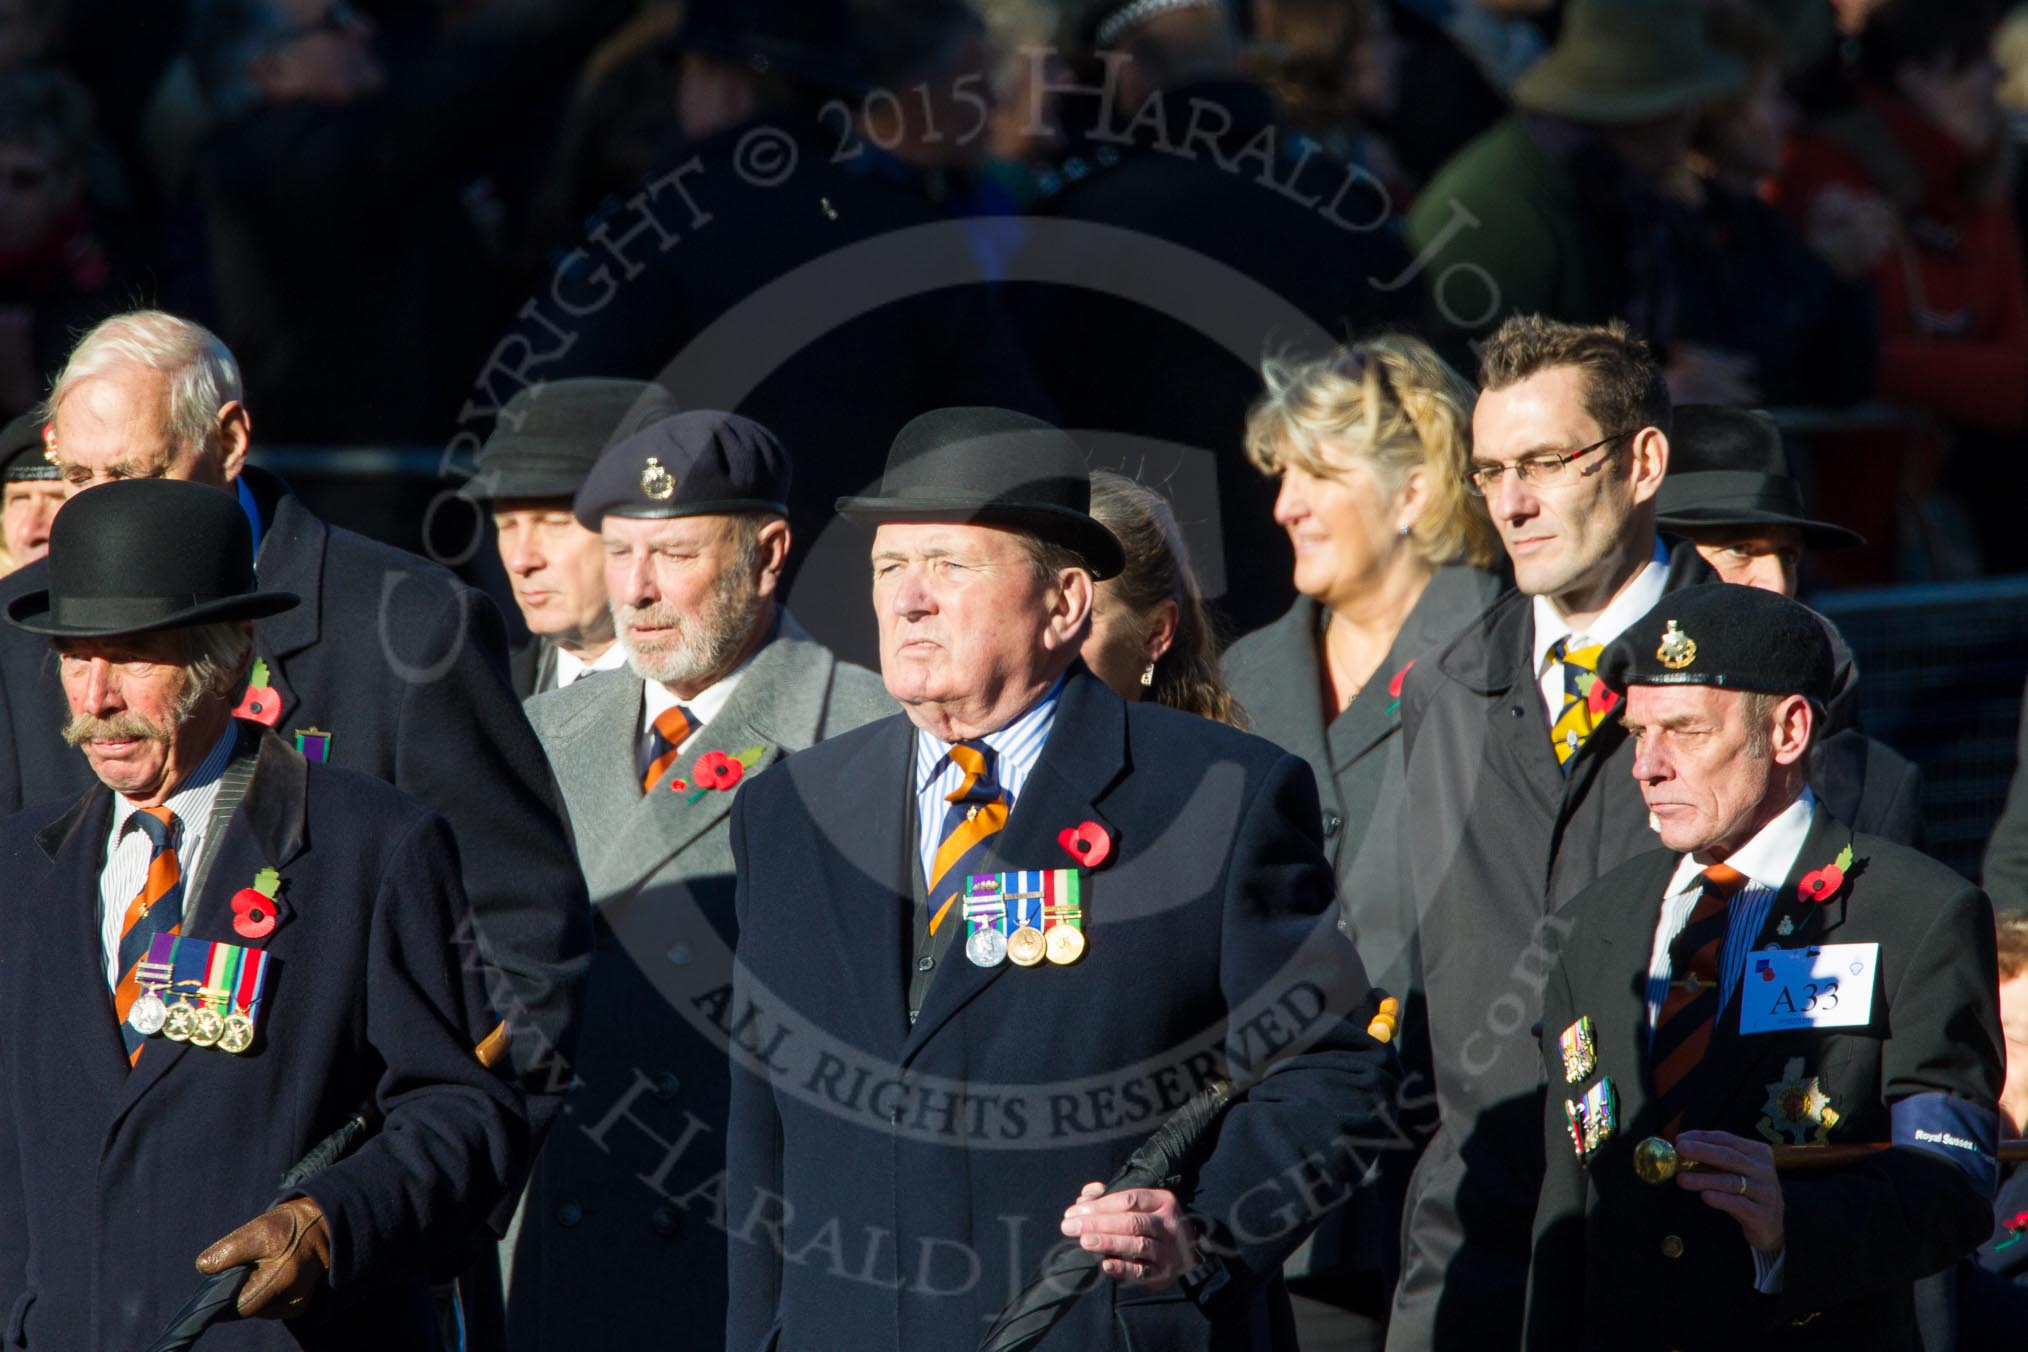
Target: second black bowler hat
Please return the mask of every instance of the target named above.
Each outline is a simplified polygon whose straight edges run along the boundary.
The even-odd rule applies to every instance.
[[[1823,706],[1833,694],[1835,663],[1827,624],[1811,609],[1773,591],[1722,583],[1705,583],[1669,592],[1655,608],[1627,628],[1601,655],[1596,671],[1609,687],[1623,692],[1629,685],[1698,685],[1779,695],[1800,694]]]
[[[1657,526],[1664,531],[1694,532],[1702,528],[1742,528],[1786,526],[1798,528],[1808,548],[1832,548],[1864,544],[1864,537],[1842,526],[1809,518],[1804,512],[1800,490],[1787,462],[1779,428],[1766,413],[1720,406],[1691,404],[1678,406],[1673,412],[1667,473],[1656,497]]]
[[[918,416],[902,429],[891,447],[877,495],[839,498],[836,510],[861,524],[944,521],[1010,527],[1065,546],[1076,553],[1099,580],[1117,576],[1124,566],[1124,552],[1117,538],[1090,514],[1090,479],[1085,451],[1069,434],[1030,416],[998,408],[964,407],[937,410]]]
[[[231,492],[183,481],[137,479],[114,482],[84,491],[65,504],[52,525],[48,559],[49,588],[24,594],[7,605],[7,619],[28,632],[64,637],[100,638],[222,622],[260,619],[294,607],[299,601],[293,593],[260,591],[254,572],[250,525],[236,497]]]

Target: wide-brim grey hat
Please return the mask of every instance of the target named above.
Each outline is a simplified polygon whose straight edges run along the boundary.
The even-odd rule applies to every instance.
[[[1624,125],[1642,122],[1741,92],[1750,78],[1746,66],[1708,41],[1704,7],[1689,0],[1575,0],[1566,11],[1559,39],[1550,52],[1516,78],[1509,94],[1518,109],[1594,124]]]

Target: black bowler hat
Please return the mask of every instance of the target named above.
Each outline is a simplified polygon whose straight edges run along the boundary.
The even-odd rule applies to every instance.
[[[754,512],[784,515],[793,472],[787,453],[773,433],[743,416],[714,410],[693,410],[660,419],[614,446],[598,460],[576,495],[572,509],[580,524],[596,532],[607,515],[649,519]]]
[[[598,378],[573,378],[534,383],[517,392],[500,410],[492,432],[476,456],[475,475],[459,489],[460,498],[481,503],[510,499],[573,498],[604,451],[646,426],[679,410],[674,398],[660,385],[633,380]]]
[[[1835,664],[1827,623],[1808,607],[1777,593],[1758,588],[1708,582],[1669,593],[1647,615],[1631,624],[1601,655],[1596,670],[1609,687],[1623,691],[1630,685],[1697,685],[1781,695],[1801,694],[1823,706],[1833,693]]]
[[[28,632],[65,637],[97,638],[262,618],[295,607],[299,598],[292,593],[260,591],[254,572],[250,525],[234,493],[185,481],[138,479],[112,482],[80,493],[59,511],[53,523],[48,553],[49,589],[24,594],[7,605],[8,620]]]
[[[1124,552],[1118,539],[1090,514],[1090,481],[1085,450],[1067,433],[1025,414],[986,406],[939,409],[916,417],[900,431],[890,449],[878,495],[839,498],[836,509],[846,517],[869,526],[887,522],[953,522],[1005,526],[1021,530],[1075,551],[1098,580],[1115,576],[1124,568]]]
[[[14,418],[0,434],[0,482],[54,480],[60,477],[56,467],[47,460],[42,432],[46,419],[36,410],[31,410]]]
[[[1668,469],[1657,497],[1657,526],[1666,531],[1695,532],[1703,529],[1784,526],[1799,528],[1807,548],[1838,548],[1866,543],[1857,532],[1805,516],[1800,491],[1790,470],[1778,427],[1766,413],[1714,405],[1680,405],[1673,412]]]
[[[822,91],[858,92],[867,86],[859,61],[859,25],[848,0],[689,0],[675,44],[678,49],[703,53],[746,67],[757,75],[775,74]]]

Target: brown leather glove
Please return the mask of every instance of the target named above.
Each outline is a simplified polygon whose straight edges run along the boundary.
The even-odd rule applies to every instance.
[[[236,1266],[251,1265],[254,1270],[238,1294],[237,1313],[246,1318],[293,1318],[304,1313],[329,1270],[331,1241],[328,1223],[314,1200],[297,1196],[248,1222],[202,1251],[195,1266],[208,1276]]]

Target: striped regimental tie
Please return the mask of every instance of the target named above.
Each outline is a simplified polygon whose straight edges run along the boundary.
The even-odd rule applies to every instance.
[[[1689,1080],[1706,1051],[1720,1010],[1722,950],[1728,927],[1730,901],[1749,881],[1744,874],[1723,864],[1713,864],[1702,875],[1704,888],[1682,929],[1670,943],[1670,983],[1651,1038],[1651,1063],[1659,1118],[1665,1124],[1662,1135],[1673,1141],[1681,1127]]]
[[[656,717],[651,726],[648,738],[638,757],[637,769],[640,773],[642,793],[646,796],[673,767],[678,757],[678,749],[695,729],[696,725],[687,710],[680,706],[673,706]]]
[[[130,1066],[137,1062],[147,1039],[126,1021],[141,992],[137,969],[157,934],[178,934],[182,917],[183,877],[174,843],[178,824],[174,813],[165,806],[137,809],[129,819],[130,824],[147,835],[151,849],[149,866],[142,888],[126,908],[119,951],[120,979],[114,988],[114,1004]]]
[[[949,759],[965,773],[958,787],[946,795],[947,810],[927,889],[933,907],[929,931],[934,936],[959,895],[964,880],[981,862],[991,838],[1005,826],[1009,811],[1006,796],[994,774],[997,752],[983,741],[964,741],[950,747]],[[939,903],[935,900],[940,886],[948,878],[958,885]]]

